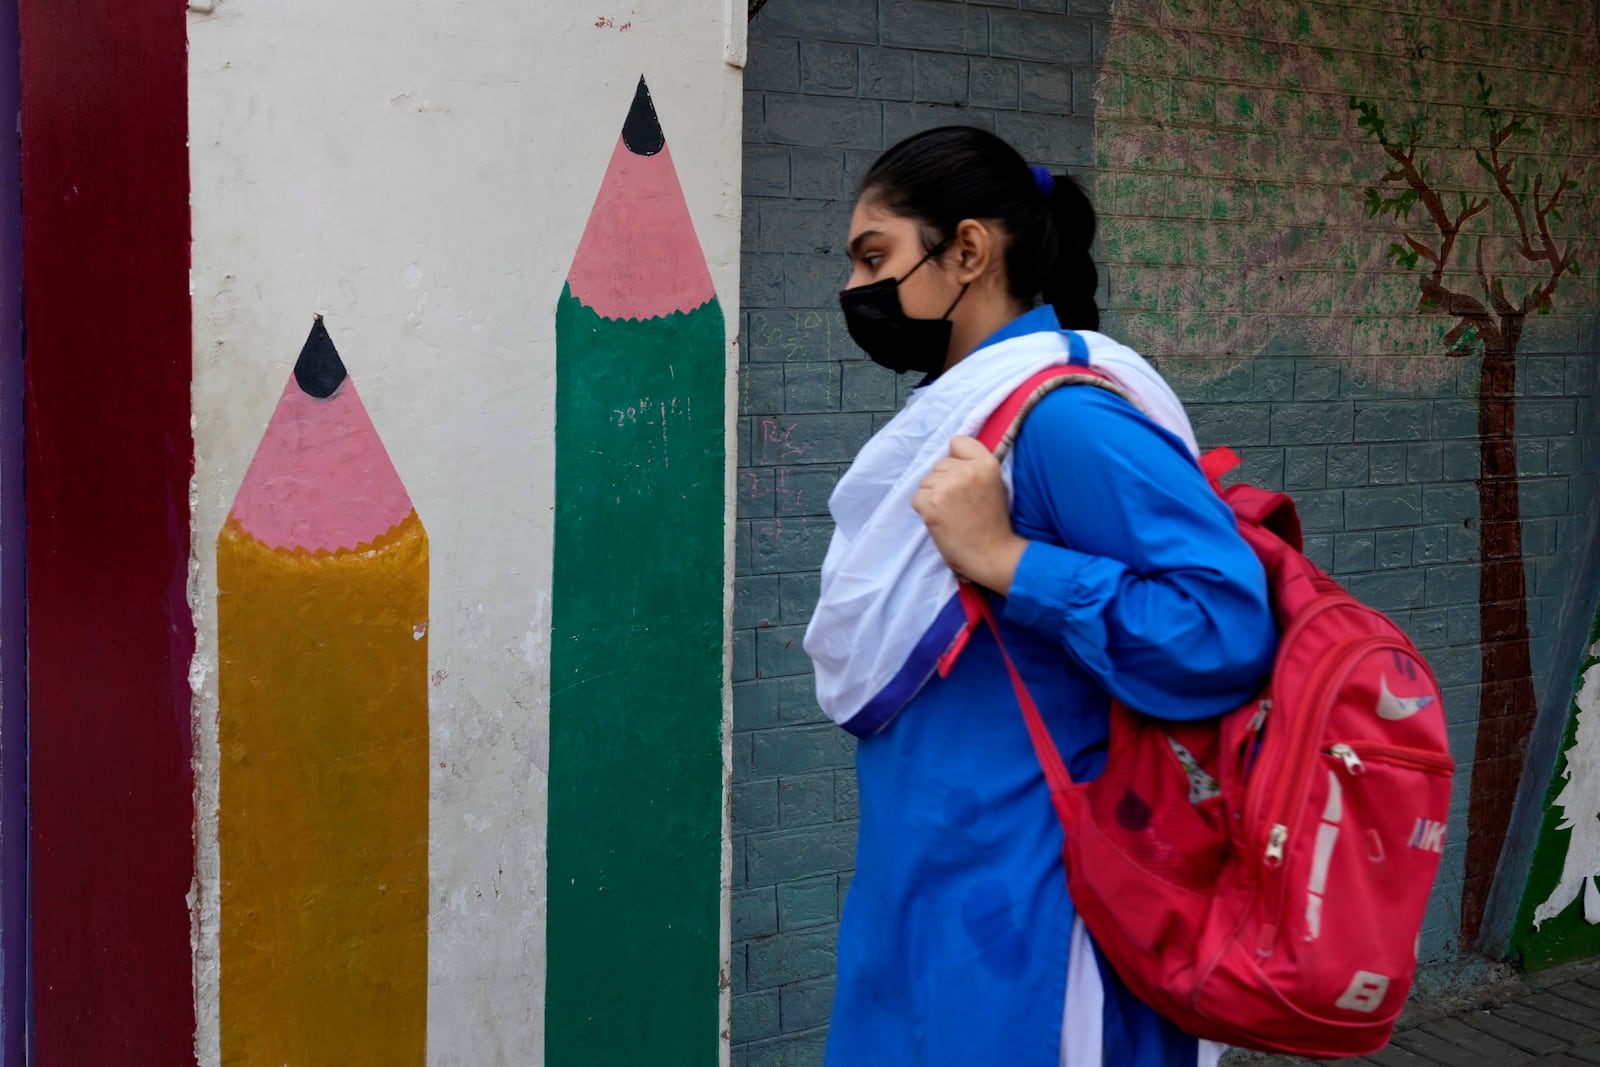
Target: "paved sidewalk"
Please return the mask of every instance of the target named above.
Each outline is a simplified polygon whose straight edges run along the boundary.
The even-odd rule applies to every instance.
[[[1462,996],[1413,1005],[1406,1010],[1387,1048],[1365,1057],[1334,1061],[1350,1067],[1592,1067],[1600,1066],[1600,962],[1597,958],[1491,985]],[[1227,1067],[1287,1067],[1329,1062],[1253,1053],[1236,1053],[1223,1059]]]

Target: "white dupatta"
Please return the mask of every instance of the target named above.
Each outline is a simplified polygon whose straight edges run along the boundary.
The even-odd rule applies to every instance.
[[[1180,402],[1157,372],[1136,352],[1099,333],[1045,330],[985,345],[913,395],[903,410],[863,447],[829,499],[836,528],[822,569],[820,598],[803,644],[814,663],[818,703],[831,720],[860,737],[880,730],[924,685],[964,622],[957,597],[958,584],[911,505],[912,496],[935,464],[947,455],[951,437],[974,434],[1016,388],[1039,371],[1071,362],[1088,364],[1120,385],[1156,423],[1178,436],[1197,457],[1199,448]],[[1009,456],[1001,467],[1010,486]]]

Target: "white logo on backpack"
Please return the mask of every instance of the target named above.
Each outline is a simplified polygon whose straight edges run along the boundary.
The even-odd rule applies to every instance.
[[[1320,937],[1323,899],[1326,891],[1326,884],[1334,848],[1339,834],[1339,823],[1342,818],[1342,787],[1336,774],[1329,771],[1329,791],[1315,843],[1313,866],[1308,886],[1305,941],[1315,941]]]
[[[1412,848],[1441,854],[1446,830],[1446,823],[1422,818],[1418,818],[1408,844]]]
[[[1391,980],[1386,976],[1366,971],[1357,971],[1349,987],[1336,1003],[1336,1007],[1357,1012],[1370,1013],[1376,1011],[1381,1004]]]
[[[1388,688],[1386,676],[1380,674],[1380,693],[1376,708],[1377,717],[1387,721],[1400,721],[1406,719],[1424,709],[1434,702],[1434,697],[1430,695],[1415,697],[1398,697]]]

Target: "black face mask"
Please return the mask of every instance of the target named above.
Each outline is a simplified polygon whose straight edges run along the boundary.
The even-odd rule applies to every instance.
[[[941,372],[947,357],[953,327],[948,317],[968,290],[966,285],[940,319],[932,320],[911,318],[905,314],[898,293],[898,285],[946,246],[947,240],[931,250],[900,279],[893,278],[841,291],[839,297],[847,328],[852,338],[873,361],[898,373],[912,371],[932,375]]]

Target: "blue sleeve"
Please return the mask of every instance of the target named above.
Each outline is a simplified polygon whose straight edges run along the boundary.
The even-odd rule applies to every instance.
[[[1232,514],[1212,491],[1183,443],[1114,395],[1091,386],[1062,387],[1045,397],[1028,417],[1014,447],[1013,520],[1018,532],[1032,541],[1020,561],[1005,606],[1005,617],[1060,645],[1113,696],[1138,711],[1164,718],[1198,718],[1232,709],[1254,696],[1270,667],[1277,639],[1260,563],[1238,533]]]

